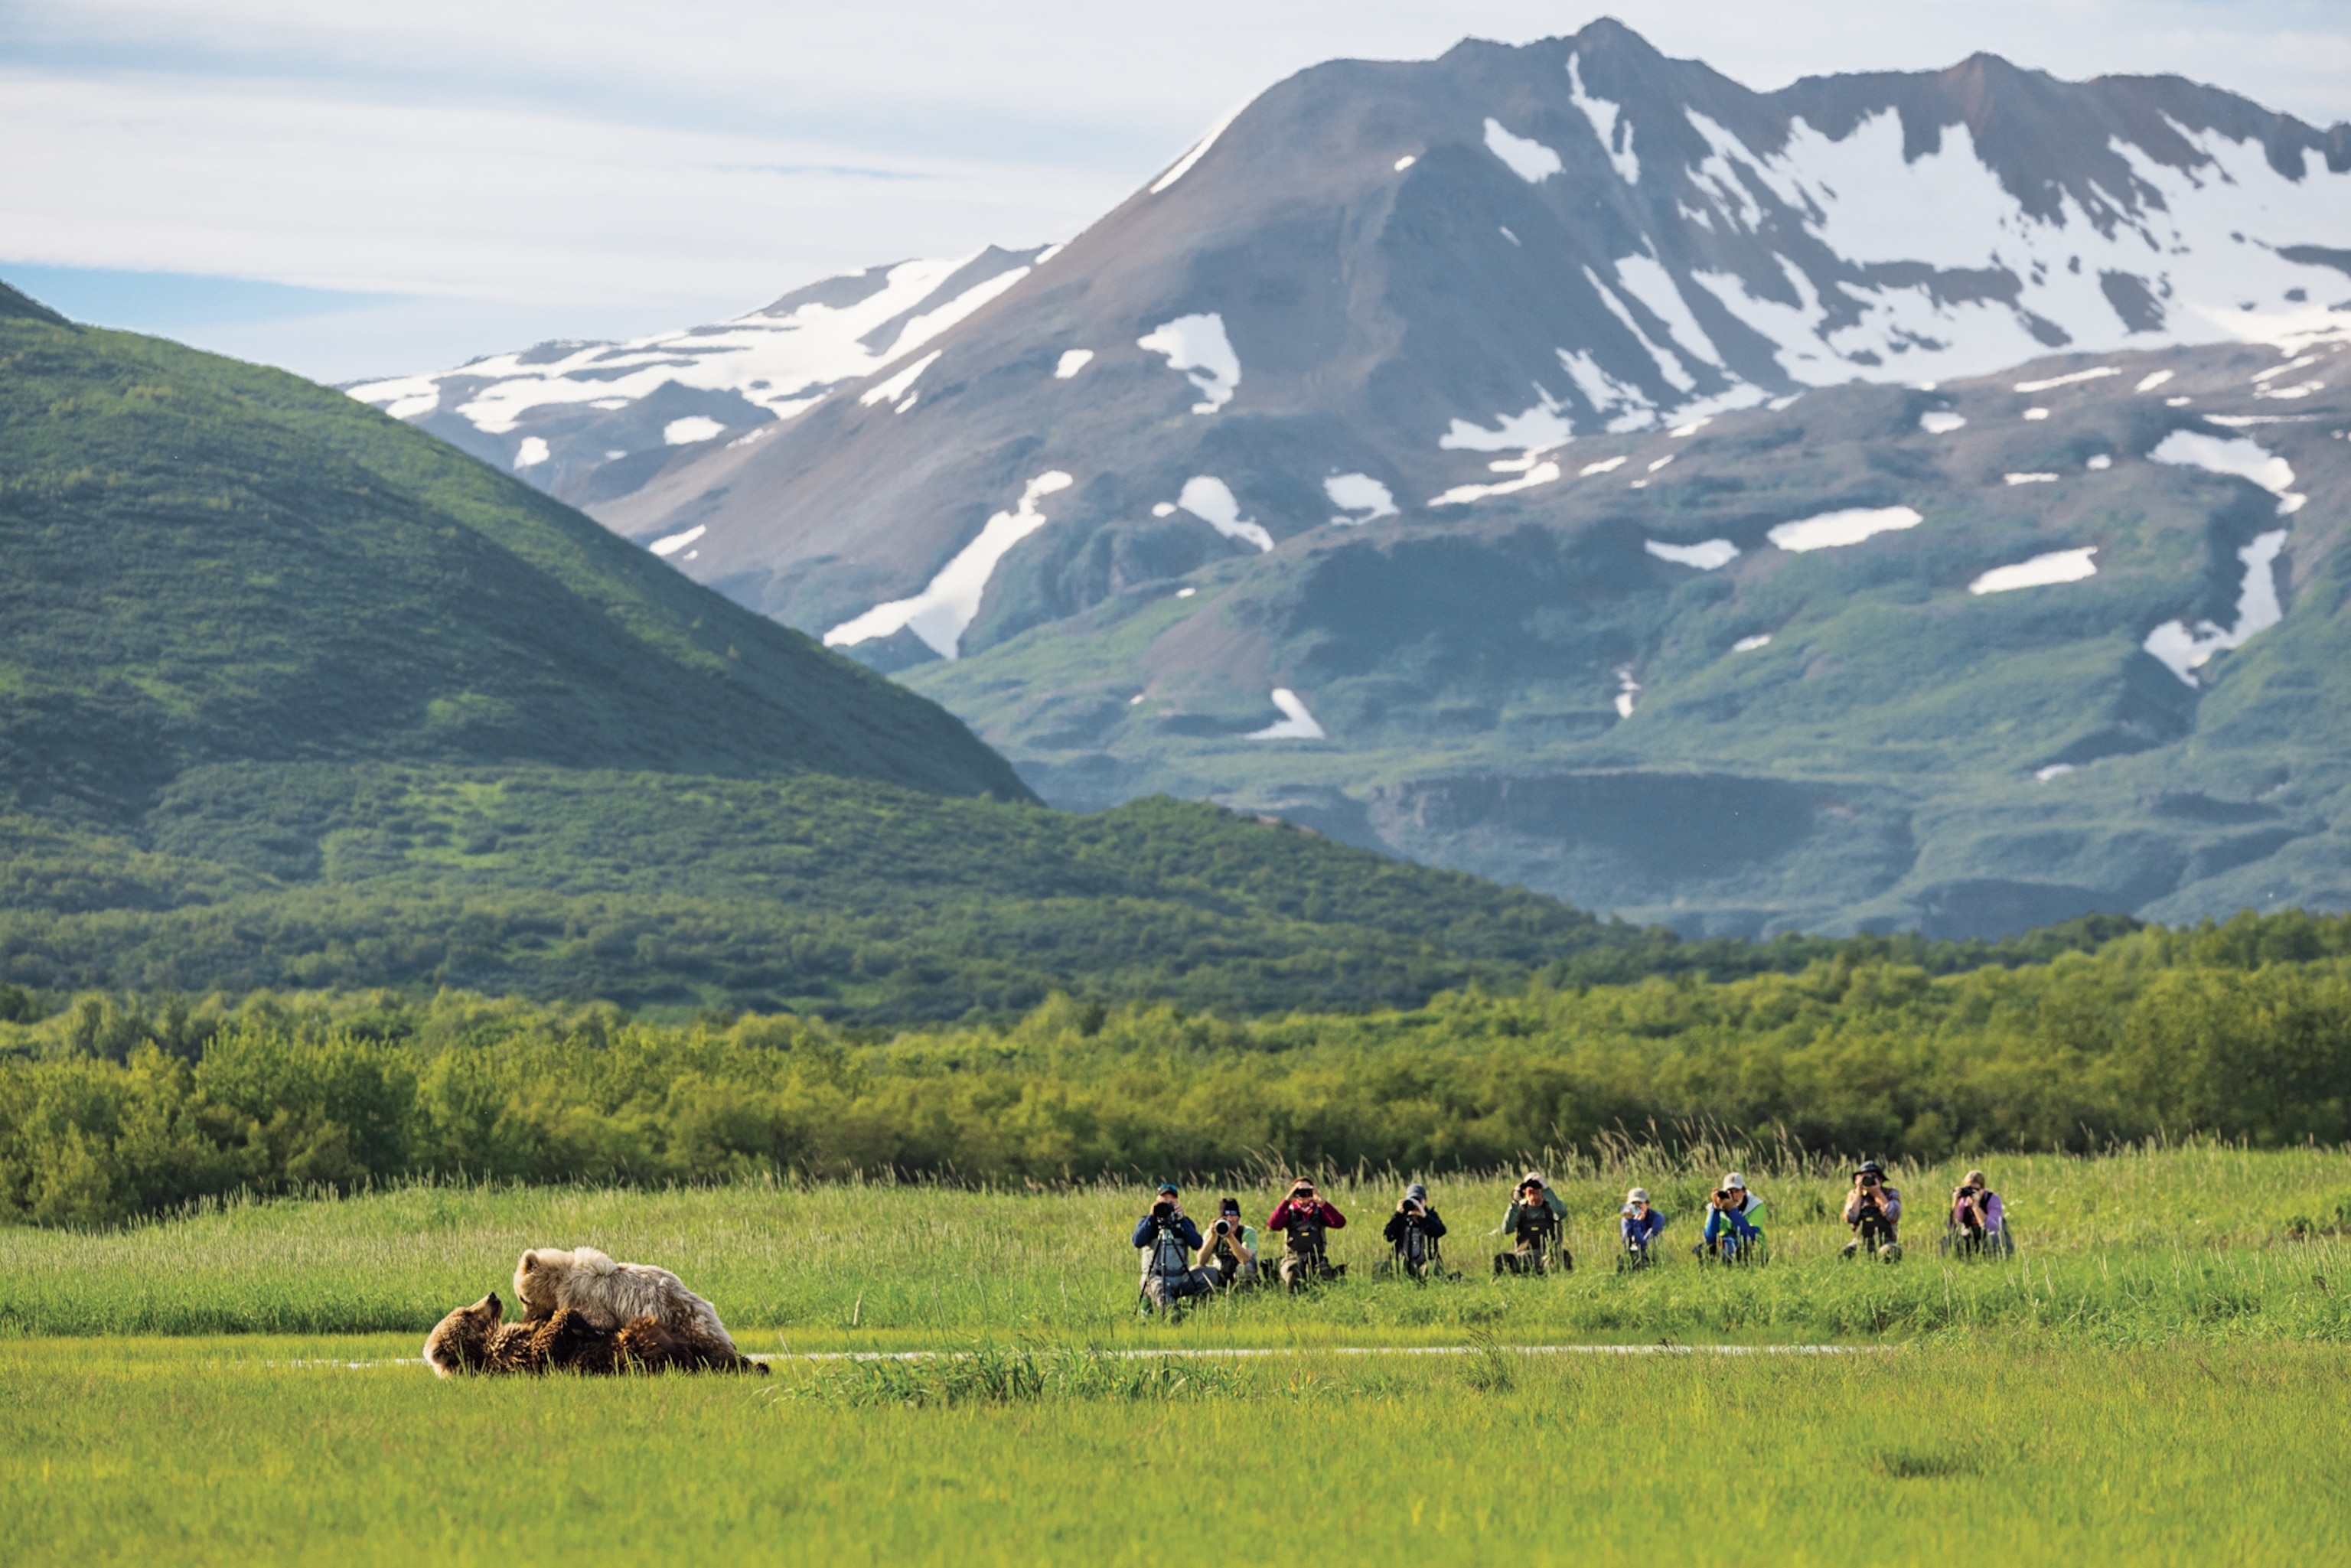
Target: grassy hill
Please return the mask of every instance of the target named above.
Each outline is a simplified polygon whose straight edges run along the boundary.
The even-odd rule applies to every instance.
[[[940,709],[697,586],[566,507],[336,392],[293,377],[146,338],[68,325],[14,292],[0,301],[0,528],[9,569],[0,579],[0,797],[27,810],[119,827],[138,820],[186,768],[210,764],[354,758],[622,768],[753,778],[814,770],[951,793],[1027,794],[1008,768]]]

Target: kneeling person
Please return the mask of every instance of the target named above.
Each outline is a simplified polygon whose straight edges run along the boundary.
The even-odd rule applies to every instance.
[[[1386,1268],[1417,1281],[1444,1273],[1439,1241],[1447,1233],[1447,1227],[1428,1202],[1426,1186],[1416,1182],[1407,1186],[1396,1210],[1385,1225],[1384,1235],[1393,1251]]]
[[[1344,1215],[1318,1193],[1312,1181],[1300,1177],[1270,1218],[1267,1228],[1284,1233],[1285,1250],[1278,1270],[1282,1285],[1294,1291],[1309,1283],[1341,1276],[1344,1266],[1334,1266],[1328,1261],[1326,1230],[1345,1228]]]
[[[1865,1248],[1869,1253],[1888,1261],[1899,1260],[1901,1254],[1897,1233],[1902,1204],[1898,1191],[1885,1183],[1882,1167],[1876,1160],[1865,1160],[1854,1175],[1854,1187],[1843,1209],[1844,1220],[1853,1229],[1853,1239],[1842,1249],[1842,1256],[1849,1260]]]
[[[1238,1199],[1228,1197],[1221,1200],[1220,1210],[1197,1260],[1201,1270],[1214,1274],[1217,1284],[1227,1289],[1256,1285],[1259,1275],[1256,1228],[1244,1224]]]
[[[1620,1211],[1620,1228],[1627,1266],[1635,1268],[1646,1266],[1653,1261],[1652,1244],[1659,1238],[1666,1224],[1665,1217],[1652,1207],[1646,1189],[1633,1187]]]
[[[1213,1271],[1193,1268],[1190,1259],[1202,1246],[1203,1239],[1196,1224],[1181,1211],[1177,1188],[1171,1183],[1161,1185],[1151,1210],[1139,1219],[1131,1241],[1143,1256],[1142,1293],[1153,1307],[1165,1312],[1185,1298],[1211,1293],[1217,1284]]]
[[[1500,1232],[1513,1242],[1513,1251],[1494,1256],[1495,1274],[1541,1274],[1548,1271],[1555,1259],[1560,1269],[1572,1271],[1573,1260],[1563,1241],[1563,1226],[1567,1212],[1564,1200],[1548,1186],[1541,1172],[1529,1172],[1515,1191]]]

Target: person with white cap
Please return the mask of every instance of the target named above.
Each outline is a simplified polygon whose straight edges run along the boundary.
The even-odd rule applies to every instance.
[[[1573,1256],[1564,1244],[1563,1230],[1567,1209],[1563,1199],[1549,1186],[1542,1173],[1531,1169],[1520,1182],[1506,1213],[1500,1233],[1513,1242],[1513,1251],[1495,1255],[1494,1273],[1543,1273],[1551,1267],[1554,1254],[1560,1269],[1573,1270]]]
[[[1728,1174],[1711,1197],[1701,1243],[1696,1249],[1702,1256],[1718,1257],[1724,1261],[1736,1261],[1750,1256],[1763,1236],[1757,1219],[1765,1206],[1749,1191],[1743,1174],[1735,1171]]]
[[[1620,1222],[1626,1268],[1647,1267],[1654,1260],[1650,1245],[1661,1235],[1666,1224],[1666,1217],[1652,1207],[1648,1192],[1644,1188],[1636,1186],[1630,1189],[1620,1213]]]
[[[1447,1228],[1429,1201],[1426,1186],[1416,1182],[1409,1185],[1385,1228],[1384,1236],[1392,1249],[1392,1256],[1384,1266],[1384,1271],[1401,1274],[1418,1281],[1443,1271],[1439,1241]]]

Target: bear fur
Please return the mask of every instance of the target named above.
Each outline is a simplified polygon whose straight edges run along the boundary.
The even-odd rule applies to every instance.
[[[616,1262],[599,1249],[583,1247],[573,1249],[538,1249],[526,1250],[518,1260],[513,1285],[526,1322],[538,1322],[568,1307],[595,1328],[616,1331],[640,1318],[651,1317],[685,1341],[713,1364],[731,1364],[741,1357],[711,1303],[687,1289],[675,1274],[655,1266]]]
[[[564,1372],[592,1375],[640,1372],[721,1370],[766,1375],[765,1365],[731,1353],[722,1356],[649,1316],[642,1316],[615,1330],[597,1327],[583,1314],[563,1307],[538,1322],[504,1323],[503,1304],[495,1291],[471,1306],[452,1310],[434,1329],[425,1343],[425,1359],[440,1377],[466,1374],[504,1375]]]
[[[532,1345],[533,1333],[528,1324],[505,1324],[501,1299],[493,1291],[474,1304],[452,1310],[432,1331],[423,1347],[424,1359],[439,1377],[448,1378],[465,1372],[507,1373],[539,1370]]]

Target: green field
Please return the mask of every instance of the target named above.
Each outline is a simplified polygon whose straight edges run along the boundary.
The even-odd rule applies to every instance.
[[[2351,1445],[2342,1386],[2351,1357],[2340,1345],[2124,1352],[1964,1345],[1865,1357],[1307,1358],[946,1405],[862,1404],[798,1370],[754,1384],[724,1378],[437,1384],[419,1367],[322,1365],[319,1341],[0,1343],[0,1507],[7,1561],[576,1562],[762,1555],[805,1562],[1149,1562],[1225,1551],[1301,1561],[2079,1563],[2318,1562],[2351,1550],[2351,1504],[2337,1482]]]
[[[1146,1194],[1108,1185],[1014,1191],[854,1184],[651,1189],[412,1186],[358,1197],[210,1204],[170,1218],[104,1232],[0,1229],[0,1560],[477,1561],[764,1552],[815,1561],[1147,1561],[1176,1549],[1349,1560],[2022,1563],[2314,1561],[2351,1547],[2351,1503],[2330,1479],[2351,1457],[2351,1419],[2338,1393],[2351,1369],[2351,1152],[2189,1147],[1987,1160],[2023,1242],[2013,1262],[1947,1264],[1932,1242],[1954,1166],[1895,1170],[1923,1220],[1899,1265],[1838,1262],[1840,1173],[1791,1160],[1749,1159],[1775,1247],[1767,1268],[1709,1270],[1685,1256],[1629,1278],[1606,1266],[1614,1197],[1635,1179],[1658,1195],[1680,1239],[1716,1167],[1647,1156],[1562,1167],[1580,1265],[1571,1277],[1496,1282],[1481,1268],[1510,1176],[1433,1181],[1465,1279],[1424,1287],[1368,1277],[1395,1181],[1325,1181],[1354,1223],[1332,1239],[1353,1278],[1300,1299],[1259,1291],[1168,1323],[1137,1320],[1127,1231]],[[503,1285],[522,1246],[585,1243],[674,1267],[716,1302],[747,1349],[775,1357],[770,1377],[437,1382],[414,1360],[422,1331],[447,1307]],[[930,1358],[860,1362],[837,1353],[914,1350]],[[1253,1211],[1271,1206],[1271,1182],[1238,1193]]]
[[[1401,1180],[1325,1184],[1354,1225],[1332,1237],[1333,1256],[1360,1277],[1299,1301],[1260,1292],[1196,1312],[1176,1329],[1135,1322],[1130,1229],[1148,1197],[1140,1187],[1080,1186],[1032,1191],[825,1184],[667,1190],[413,1186],[353,1199],[210,1204],[183,1218],[97,1233],[0,1228],[0,1333],[26,1335],[422,1333],[447,1309],[505,1284],[523,1247],[586,1244],[673,1268],[714,1301],[750,1351],[963,1348],[985,1339],[1204,1346],[1457,1343],[1480,1330],[1517,1342],[1907,1339],[2019,1333],[2086,1344],[2315,1341],[2351,1343],[2351,1155],[2340,1151],[2248,1152],[2201,1145],[2098,1157],[2018,1156],[1990,1163],[2023,1244],[2014,1263],[1946,1266],[1937,1254],[1935,1210],[1964,1166],[1895,1167],[1914,1206],[1909,1258],[1897,1266],[1840,1264],[1842,1176],[1791,1163],[1747,1165],[1775,1250],[1770,1267],[1725,1274],[1682,1256],[1651,1274],[1619,1278],[1608,1264],[1615,1207],[1625,1186],[1645,1184],[1673,1219],[1668,1240],[1694,1242],[1693,1216],[1720,1169],[1644,1159],[1561,1167],[1579,1267],[1569,1279],[1493,1281],[1488,1262],[1511,1176],[1432,1177],[1461,1281],[1417,1288],[1368,1279]],[[1274,1186],[1238,1192],[1257,1219],[1273,1207]]]

